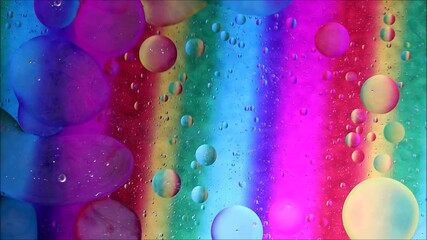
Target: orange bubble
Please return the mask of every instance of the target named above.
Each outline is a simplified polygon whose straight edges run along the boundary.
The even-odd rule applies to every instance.
[[[175,63],[177,56],[177,50],[175,44],[168,38],[164,36],[160,35],[155,35],[146,39],[142,44],[139,50],[140,61],[144,67],[148,70],[152,72],[163,72],[171,68]]]

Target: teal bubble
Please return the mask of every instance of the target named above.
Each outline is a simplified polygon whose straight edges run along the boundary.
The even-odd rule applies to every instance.
[[[235,21],[238,25],[242,25],[245,24],[246,20],[246,17],[244,15],[240,14],[239,14],[235,17]]]
[[[202,203],[206,201],[208,197],[208,193],[207,189],[201,186],[198,186],[194,187],[191,193],[191,197],[194,202],[198,203]]]
[[[212,31],[216,33],[221,31],[222,28],[220,23],[215,23],[213,24],[212,25]]]
[[[185,116],[182,116],[180,121],[181,125],[181,126],[189,128],[193,126],[194,122],[194,120],[192,116],[188,115],[183,115]]]
[[[224,31],[223,30],[220,34],[220,36],[221,40],[226,41],[229,39],[230,35],[228,32]]]
[[[208,144],[203,144],[197,148],[195,155],[196,159],[199,163],[203,165],[208,166],[212,164],[216,161],[217,155],[217,153],[214,147]]]

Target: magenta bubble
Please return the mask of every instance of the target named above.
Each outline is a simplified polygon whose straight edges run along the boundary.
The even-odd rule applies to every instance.
[[[137,240],[141,239],[141,224],[137,215],[130,209],[117,201],[106,198],[108,199],[103,199],[92,202],[85,206],[81,211],[77,220],[76,227],[76,231],[77,239],[81,240],[104,239],[114,239],[118,240],[122,239],[131,240]]]
[[[334,58],[340,56],[345,53],[349,46],[350,42],[350,37],[348,32],[346,28],[342,25],[338,23],[334,22],[330,22],[320,27],[316,33],[315,38],[315,44],[320,53],[328,57]]]
[[[104,0],[102,1],[88,1],[82,2],[77,16],[74,22],[74,30],[76,38],[76,44],[91,53],[110,56],[117,56],[123,54],[134,46],[138,41],[144,31],[145,23],[144,11],[140,1],[124,1]]]

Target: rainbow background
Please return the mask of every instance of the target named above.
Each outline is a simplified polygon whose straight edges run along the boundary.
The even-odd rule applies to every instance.
[[[278,14],[265,17],[246,16],[246,23],[242,25],[234,24],[235,12],[210,4],[190,18],[175,25],[164,27],[146,26],[143,36],[129,52],[137,57],[134,61],[125,60],[122,55],[115,59],[120,67],[119,74],[111,79],[112,95],[107,107],[97,117],[103,121],[94,121],[63,129],[67,133],[95,133],[111,136],[129,148],[134,158],[134,167],[130,180],[108,197],[119,201],[134,211],[141,221],[143,239],[209,239],[212,222],[217,213],[226,207],[237,204],[251,208],[260,218],[264,228],[264,239],[305,239],[314,238],[343,239],[348,238],[342,223],[342,206],[351,189],[367,178],[383,176],[395,179],[405,184],[416,197],[420,210],[420,219],[414,239],[425,239],[426,180],[426,1],[382,1],[364,2],[342,1],[295,1]],[[1,106],[16,119],[18,103],[12,89],[4,79],[10,57],[23,42],[45,33],[45,27],[37,21],[31,1],[1,1],[1,61],[2,85]],[[395,110],[386,114],[368,114],[368,119],[361,125],[363,141],[358,148],[364,152],[365,158],[362,163],[354,163],[351,159],[352,149],[345,144],[345,136],[357,126],[351,122],[350,115],[354,109],[363,107],[359,94],[362,82],[377,73],[387,75],[405,85],[400,90],[400,100]],[[174,41],[178,51],[177,60],[173,68],[163,73],[149,73],[138,61],[138,49],[143,41],[158,32]],[[350,35],[351,45],[343,56],[331,59],[323,56],[315,49],[314,36],[318,28],[330,21],[339,22],[346,27]],[[161,198],[155,194],[150,181],[157,171],[166,168],[174,169],[182,180],[180,192],[174,198]],[[279,232],[273,223],[268,223],[270,207],[280,201],[289,201],[295,208],[296,213],[282,217],[281,221],[294,223],[288,233]],[[190,165],[197,147],[207,142],[217,149],[218,158],[213,165],[192,169]],[[78,212],[79,206],[35,207],[39,220],[62,219],[68,211]],[[398,144],[388,143],[382,134],[385,124],[390,121],[397,121],[403,124],[406,132],[404,140]],[[390,47],[378,35],[384,26],[383,17],[386,13],[395,14],[396,21],[392,26],[397,34]],[[189,37],[198,37],[206,44],[204,53],[200,58],[187,57],[184,47]],[[373,159],[380,153],[390,154],[394,162],[391,172],[382,175],[373,168]],[[220,34],[212,31],[212,23],[219,23],[231,36],[246,44],[243,48],[220,39]],[[194,203],[191,198],[191,190],[200,184],[209,190],[208,200],[202,204]],[[186,73],[189,79],[183,83],[183,92],[179,95],[169,94],[168,89],[170,82],[178,81],[179,73]],[[40,233],[44,228],[39,227],[39,236],[60,238],[73,232],[50,231],[46,236]],[[182,115],[191,115],[194,119],[194,126],[187,128],[180,125]],[[350,71],[359,73],[357,82],[345,81],[345,74]],[[376,132],[377,139],[372,143],[365,140],[367,132]],[[298,24],[292,29],[284,23],[290,17],[295,18]],[[402,51],[410,51],[411,59],[405,62],[400,57]],[[325,80],[322,76],[326,70],[332,73],[331,79]],[[164,94],[170,95],[167,102],[160,101],[159,97]],[[14,10],[14,18],[6,18],[6,12]]]

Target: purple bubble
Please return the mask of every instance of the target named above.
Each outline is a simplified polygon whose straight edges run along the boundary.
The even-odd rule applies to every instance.
[[[95,60],[74,44],[55,36],[42,36],[30,40],[22,45],[13,56],[10,67],[9,76],[12,81],[12,85],[19,102],[21,108],[25,108],[22,114],[29,113],[32,117],[20,115],[23,125],[30,126],[44,125],[52,127],[61,127],[83,123],[94,117],[105,108],[110,96],[110,85],[102,70]],[[32,118],[36,119],[35,123],[27,122]],[[37,134],[37,130],[29,132]]]
[[[80,46],[87,51],[91,53],[112,56],[117,56],[123,54],[134,46],[140,38],[144,31],[145,23],[144,11],[140,1],[126,1],[105,0],[101,1],[86,1],[82,3],[74,23],[74,30],[76,38],[76,44]]]
[[[110,199],[103,199],[91,203],[82,209],[76,224],[77,238],[83,240],[88,239],[124,239],[129,240],[133,239],[137,240],[141,239],[141,224],[137,216],[133,211],[117,201]]]

